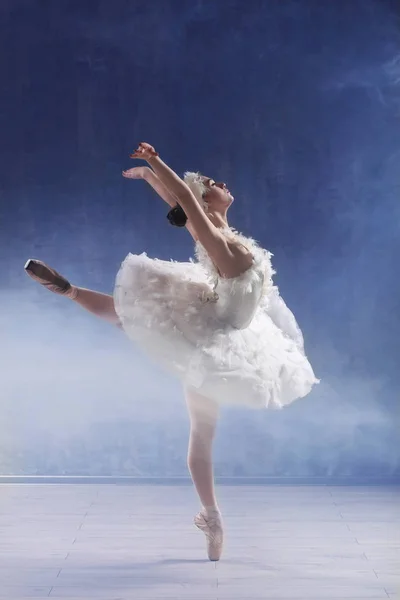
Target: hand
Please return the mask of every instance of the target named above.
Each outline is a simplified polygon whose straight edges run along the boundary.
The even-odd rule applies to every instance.
[[[148,170],[148,167],[137,167],[122,171],[122,175],[124,178],[133,179],[145,179],[147,170]]]
[[[147,143],[143,142],[142,142],[134,153],[130,155],[130,158],[133,158],[145,160],[149,160],[150,158],[158,156],[158,154],[155,150],[154,147]]]

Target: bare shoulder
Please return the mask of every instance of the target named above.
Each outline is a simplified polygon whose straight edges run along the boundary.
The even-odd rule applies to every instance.
[[[250,250],[236,240],[229,240],[223,235],[219,235],[216,240],[215,246],[209,253],[210,257],[214,263],[222,277],[229,278],[233,278],[237,277],[246,271],[252,266],[254,258]]]
[[[195,242],[199,241],[206,251],[221,276],[228,278],[233,278],[239,276],[250,268],[255,260],[251,250],[235,236],[227,236],[226,233],[209,222],[209,230],[197,232],[195,228],[188,222],[186,227],[193,238]]]

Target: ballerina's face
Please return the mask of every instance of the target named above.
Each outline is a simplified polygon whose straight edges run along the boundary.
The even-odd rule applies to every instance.
[[[204,176],[203,182],[207,189],[203,199],[206,201],[209,208],[214,209],[227,209],[232,203],[234,199],[228,188],[225,183],[221,182],[217,182],[210,178]]]

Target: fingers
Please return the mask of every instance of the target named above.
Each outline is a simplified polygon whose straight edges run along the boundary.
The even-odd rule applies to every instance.
[[[122,175],[127,178],[137,178],[137,171],[134,169],[130,169],[128,170],[124,170],[122,171]]]
[[[140,143],[138,147],[134,153],[134,155],[138,155],[140,156],[146,154],[146,151],[148,151],[148,145],[144,143]]]
[[[130,158],[135,159],[140,159],[147,160],[152,157],[158,156],[158,154],[155,150],[150,144],[144,142],[138,145],[140,146],[130,155]]]
[[[133,170],[125,170],[123,171],[122,172],[122,176],[126,178],[136,179],[140,178],[139,174],[137,171]]]
[[[130,155],[130,158],[141,158],[145,156],[145,150],[139,147],[139,148]]]

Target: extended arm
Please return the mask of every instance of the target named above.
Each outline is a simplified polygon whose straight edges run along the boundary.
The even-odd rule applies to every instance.
[[[145,160],[152,168],[160,181],[183,208],[194,232],[193,237],[199,240],[220,272],[227,277],[235,277],[249,268],[252,262],[252,258],[249,252],[244,253],[239,245],[230,243],[220,230],[210,221],[203,208],[185,182],[167,165],[159,158],[158,154],[150,144],[141,143],[138,148],[130,157]]]
[[[172,207],[176,206],[177,203],[177,199],[162,182],[155,172],[151,168],[145,167],[144,174],[143,178],[168,205]]]
[[[150,144],[142,142],[130,158],[146,160],[159,178],[161,182],[177,200],[182,207],[196,232],[201,242],[210,254],[213,252],[213,245],[216,251],[220,246],[225,244],[225,240],[216,227],[211,222],[190,189],[182,179],[167,165],[160,159],[158,154]]]
[[[199,235],[199,238],[204,237],[204,241],[211,243],[214,241],[224,241],[218,230],[207,217],[204,211],[190,189],[182,179],[167,165],[160,159],[158,154],[150,144],[142,142],[130,158],[146,160],[159,178],[161,182],[177,200],[184,210],[188,218]]]
[[[173,207],[177,205],[177,200],[171,193],[164,185],[157,176],[151,168],[147,167],[136,167],[131,169],[123,171],[122,176],[128,179],[142,179],[149,183],[155,191],[169,206]]]
[[[148,167],[135,167],[135,168],[123,171],[123,177],[130,179],[141,179],[145,180],[164,201],[172,208],[177,205],[177,198],[171,193],[152,169]],[[198,239],[197,235],[192,226],[189,219],[186,224],[186,228],[189,232],[195,241]]]
[[[204,211],[190,189],[182,179],[167,165],[157,156],[151,156],[146,159],[163,185],[169,190],[172,195],[184,210],[192,227],[196,233],[196,235],[204,245],[208,247],[208,251],[211,253],[225,243],[225,239],[221,235],[217,228],[213,225],[206,215]]]

